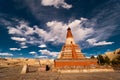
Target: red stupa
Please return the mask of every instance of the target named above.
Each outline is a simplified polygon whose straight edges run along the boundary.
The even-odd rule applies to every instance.
[[[86,66],[97,65],[97,60],[93,59],[88,59],[82,54],[81,49],[80,49],[78,44],[75,43],[72,33],[70,28],[70,26],[67,30],[66,42],[65,43],[63,46],[61,51],[54,63],[54,67],[58,67],[57,68],[61,67],[65,67],[80,66]]]

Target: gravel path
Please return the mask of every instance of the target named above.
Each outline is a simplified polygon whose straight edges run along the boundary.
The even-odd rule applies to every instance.
[[[13,67],[8,67],[10,68],[6,67],[0,67],[0,80],[120,80],[120,72],[107,72],[101,73],[103,72],[95,73],[68,73],[62,74],[54,72],[49,72],[51,71],[45,72],[41,72],[37,71],[37,67],[31,67],[29,68],[29,72],[25,74],[20,74],[20,72],[22,68],[23,67],[17,66]]]

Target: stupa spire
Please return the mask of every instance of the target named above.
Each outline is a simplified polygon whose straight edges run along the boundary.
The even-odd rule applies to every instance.
[[[71,33],[71,28],[69,26],[67,30],[67,34],[66,38],[73,38],[72,31]]]
[[[69,26],[67,30],[66,40],[65,44],[75,44],[75,42],[73,38],[72,31],[71,33],[71,28]]]

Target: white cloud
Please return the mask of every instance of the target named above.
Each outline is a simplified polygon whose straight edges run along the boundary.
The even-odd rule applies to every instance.
[[[26,46],[26,42],[20,42],[21,49],[22,48],[28,48],[28,46]],[[26,41],[27,41],[27,40],[26,39]]]
[[[19,35],[27,39],[26,43],[34,45],[34,44],[38,44],[37,46],[44,42],[49,42],[50,40],[52,44],[54,42],[55,44],[64,43],[65,41],[66,29],[68,26],[69,25],[72,29],[73,34],[76,41],[77,42],[84,40],[85,41],[89,39],[90,38],[97,38],[97,41],[94,43],[98,42],[97,43],[104,41],[108,41],[106,40],[112,35],[116,35],[116,34],[115,30],[118,29],[119,25],[115,23],[119,23],[118,21],[119,15],[118,17],[120,5],[119,7],[116,2],[115,6],[117,7],[106,6],[106,8],[103,8],[99,7],[94,10],[93,9],[93,14],[97,12],[92,19],[88,20],[88,22],[84,21],[87,19],[83,18],[79,19],[81,20],[75,20],[69,23],[67,23],[56,21],[49,21],[46,26],[45,29],[41,29],[38,25],[36,28],[31,27],[33,26],[28,26],[28,24],[22,23],[21,23],[17,26],[14,27],[16,28],[9,28],[9,34],[13,34],[14,38],[17,34],[18,37]],[[64,3],[66,3],[68,5],[65,1],[66,0],[40,0],[36,1],[32,0],[25,0],[25,4],[29,7],[32,13],[35,17],[41,21],[42,20],[49,20],[53,19],[48,15],[47,16],[45,12],[46,10],[44,6],[41,10],[40,8],[41,6],[40,2],[45,6],[53,6],[57,8],[62,7],[66,6],[65,5]],[[59,12],[55,13],[54,11],[52,12],[50,12],[50,14],[54,14],[56,17],[58,13]],[[37,38],[31,34],[35,34],[39,35],[40,38]],[[85,26],[81,24],[84,22],[85,22]],[[34,37],[32,40],[29,38]],[[109,4],[110,2],[106,3]],[[54,32],[53,34],[51,33]],[[98,44],[93,44],[96,45]],[[79,24],[79,28],[78,26]],[[78,28],[75,28],[76,27]]]
[[[42,0],[41,3],[43,6],[53,6],[57,8],[62,7],[66,9],[72,8],[72,5],[67,4],[64,0]]]
[[[13,54],[7,53],[0,53],[0,56],[4,56],[8,57],[9,56],[13,56]]]
[[[44,59],[42,58],[48,58],[48,56],[40,56],[36,55],[33,57],[38,58],[42,59],[40,58]]]
[[[39,50],[39,52],[43,53],[41,54],[45,54],[49,55],[50,53],[51,52],[46,49],[43,50]]]
[[[101,41],[102,42],[94,43],[95,46],[105,45],[109,45],[114,43],[115,42],[111,42]]]
[[[75,20],[70,23],[66,24],[65,24],[61,22],[55,21],[47,22],[47,26],[49,27],[50,31],[48,33],[49,36],[44,36],[44,40],[45,39],[48,41],[52,39],[53,40],[55,41],[53,42],[60,43],[64,43],[65,42],[65,38],[67,30],[67,27],[71,27],[71,28],[75,41],[78,42],[85,39],[86,38],[90,36],[94,33],[94,29],[92,28],[85,28],[82,26],[83,22],[84,22],[88,19],[84,18],[79,19],[81,20]]]
[[[37,26],[34,26],[35,30],[35,33],[39,35],[40,37],[45,39],[45,40],[49,38],[50,36],[47,31],[46,31],[42,29]]]
[[[43,48],[47,47],[46,44],[42,44],[39,46],[37,47]]]
[[[10,50],[15,51],[20,51],[22,49],[18,48],[9,48]]]
[[[21,42],[20,45],[22,46],[26,45],[26,42]]]
[[[17,35],[22,34],[23,34],[19,29],[12,27],[8,27],[9,31],[7,32],[10,34],[19,34]]]
[[[98,42],[97,39],[93,38],[94,39],[88,39],[87,42],[91,45],[96,46],[109,45],[115,43],[113,42],[102,41]]]
[[[50,56],[54,57],[58,57],[57,56],[59,52],[52,52],[46,49],[42,50],[39,50],[40,53],[41,51],[41,54]]]
[[[9,25],[8,29],[9,31],[8,32],[9,34],[13,34],[14,36],[14,34],[18,35],[22,35],[23,36],[28,35],[26,36],[33,34],[34,33],[34,29],[30,27],[28,27],[28,23],[23,21],[21,21],[18,23],[20,24],[15,27],[10,27]]]
[[[69,24],[69,26],[71,26],[71,28],[73,33],[73,35],[76,42],[82,41],[82,40],[84,40],[90,36],[94,33],[94,29],[93,28],[85,28],[83,27],[81,22],[84,22],[85,21],[79,20],[80,23],[76,25],[76,21]],[[80,21],[81,21],[81,22]],[[71,25],[72,25],[72,26]]]
[[[86,40],[89,44],[93,44],[97,42],[97,40],[93,38],[91,39]]]
[[[21,46],[21,48],[28,48],[28,46]]]
[[[11,38],[12,40],[19,41],[19,42],[21,46],[25,46],[26,44],[30,44],[34,45],[44,43],[40,40],[41,38],[42,37],[37,37],[33,35],[36,34],[38,35],[43,33],[44,34],[42,31],[46,32],[42,29],[38,28],[38,26],[33,26],[33,28],[27,25],[29,24],[23,21],[21,21],[18,23],[20,24],[15,27],[14,26],[14,30],[13,27],[8,27],[8,33],[11,34],[12,37]],[[35,27],[35,31],[34,29]],[[38,32],[39,31],[41,32]]]
[[[52,40],[56,43],[63,43],[65,40],[65,33],[67,29],[67,25],[62,23],[63,22],[54,21],[50,21],[52,22],[48,22],[46,23],[48,27],[50,30],[48,33],[48,36],[45,36],[43,37],[45,41],[51,41]]]
[[[26,38],[16,37],[11,37],[12,40],[19,41],[21,42],[26,41]]]
[[[34,55],[38,54],[34,51],[30,52],[28,53]]]
[[[103,28],[99,29],[94,28],[95,25],[96,27],[96,22],[94,21],[89,20],[85,18],[79,18],[81,19],[76,19],[68,23],[64,23],[59,21],[50,21],[46,23],[46,29],[43,29],[38,26],[29,27],[28,23],[21,21],[20,24],[13,28],[14,27],[8,27],[8,31],[10,35],[11,34],[12,37],[10,38],[12,39],[19,42],[21,46],[21,48],[24,46],[28,45],[26,44],[37,45],[37,46],[40,45],[39,47],[46,47],[46,45],[43,45],[47,42],[51,42],[53,44],[58,44],[63,43],[65,42],[67,29],[69,26],[71,29],[76,43],[77,43],[81,41],[85,41],[89,42],[85,44],[89,44],[86,46],[89,47],[92,45],[96,46],[100,45],[104,45],[113,44],[109,42],[105,42],[107,38],[105,38],[111,35],[109,33],[105,34],[107,29],[109,29],[109,27],[105,27],[103,30]],[[36,35],[38,36],[34,36],[34,34]],[[13,30],[13,34],[12,32]]]
[[[88,20],[85,18],[81,18],[76,20],[75,20],[70,23],[66,23],[55,21],[51,21],[46,23],[47,27],[50,30],[45,30],[40,28],[37,26],[33,26],[33,27],[32,29],[29,25],[28,27],[28,24],[22,21],[23,22],[19,22],[21,23],[15,27],[14,27],[16,31],[13,33],[12,34],[11,40],[12,39],[16,41],[20,41],[19,42],[21,46],[26,46],[24,45],[29,44],[36,45],[34,44],[40,45],[46,42],[51,42],[55,44],[63,43],[65,42],[66,34],[68,26],[71,27],[74,37],[75,41],[78,42],[85,39],[86,38],[93,34],[94,31],[93,28],[84,28],[82,24]],[[9,32],[13,31],[13,28],[12,27],[8,27]],[[16,33],[17,29],[20,33]],[[38,37],[34,36],[34,34],[38,35]]]

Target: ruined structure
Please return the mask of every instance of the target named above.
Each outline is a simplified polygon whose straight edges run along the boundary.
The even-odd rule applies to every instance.
[[[81,66],[85,66],[83,67],[88,66],[97,65],[97,60],[93,59],[89,59],[85,58],[85,57],[82,53],[80,47],[79,49],[79,45],[75,43],[72,33],[70,28],[68,28],[67,31],[66,41],[63,47],[62,48],[62,49],[57,59],[55,60],[54,65],[56,68],[63,67],[73,67],[78,66],[76,67]]]

